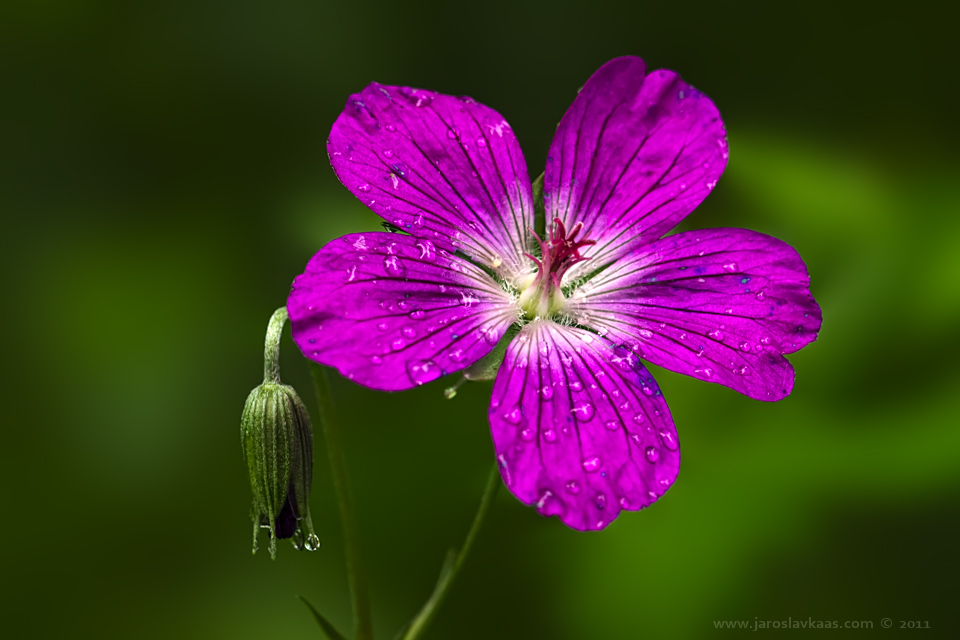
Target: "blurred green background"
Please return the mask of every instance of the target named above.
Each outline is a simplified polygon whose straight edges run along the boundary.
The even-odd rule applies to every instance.
[[[727,389],[656,369],[683,442],[683,466],[676,486],[650,510],[623,515],[602,534],[577,533],[520,505],[503,490],[474,552],[433,629],[432,638],[696,638],[716,635],[713,620],[881,620],[928,621],[927,637],[956,637],[960,524],[959,341],[960,320],[960,210],[955,23],[931,5],[903,3],[893,12],[872,4],[659,2],[426,3],[190,0],[157,2],[5,2],[0,23],[3,97],[0,112],[4,353],[0,485],[6,515],[0,541],[0,633],[9,638],[320,638],[297,593],[310,599],[344,630],[350,625],[342,547],[322,439],[317,439],[313,510],[324,547],[312,555],[281,545],[278,560],[250,555],[249,493],[237,432],[245,395],[261,380],[263,329],[297,273],[326,241],[350,231],[378,228],[378,220],[338,184],[325,158],[325,137],[348,96],[373,80],[469,95],[497,109],[513,124],[534,175],[540,172],[555,125],[588,75],[612,56],[640,54],[651,68],[670,67],[716,101],[728,126],[731,155],[726,175],[685,227],[744,226],[780,237],[801,251],[825,317],[819,341],[791,357],[798,374],[793,396],[774,405],[751,401]],[[490,386],[476,383],[446,402],[443,380],[401,395],[372,392],[338,379],[333,383],[342,416],[379,637],[389,638],[429,595],[446,548],[462,543],[493,456],[485,418]],[[313,408],[308,367],[286,335],[282,370]]]

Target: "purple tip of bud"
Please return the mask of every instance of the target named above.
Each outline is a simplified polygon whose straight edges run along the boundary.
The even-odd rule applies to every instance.
[[[289,487],[283,508],[277,516],[274,524],[275,534],[278,539],[285,539],[293,537],[297,529],[298,515],[293,482]]]

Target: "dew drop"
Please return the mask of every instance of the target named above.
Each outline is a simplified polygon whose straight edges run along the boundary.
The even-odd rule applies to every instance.
[[[363,192],[369,192],[371,188],[371,184],[365,183],[358,186],[358,190],[362,191]]]
[[[459,137],[459,132],[456,128],[452,128],[447,130],[447,137],[450,139],[455,139]]]
[[[540,393],[541,398],[544,402],[550,400],[553,396],[553,391],[552,387],[548,385],[545,385],[541,388]]]
[[[406,342],[401,338],[397,338],[392,341],[391,346],[393,350],[401,350],[406,346]]]
[[[515,425],[519,424],[521,420],[522,416],[521,409],[518,407],[506,413],[504,413],[502,417],[508,422]]]
[[[602,510],[605,508],[607,500],[605,495],[602,493],[598,493],[595,498],[595,503],[598,509]]]
[[[619,429],[621,425],[618,421],[614,420],[606,421],[604,426],[609,430],[614,431]]]
[[[389,255],[384,258],[383,264],[384,269],[388,275],[395,277],[402,277],[405,272],[405,270],[399,259],[396,255]]]
[[[640,388],[642,389],[642,393],[647,396],[652,396],[654,393],[653,389],[648,385],[644,385]]]
[[[421,239],[416,242],[415,246],[420,252],[419,259],[426,262],[434,262],[436,258],[436,249],[434,244],[428,240]]]
[[[546,442],[551,443],[555,442],[557,438],[556,432],[552,429],[548,429],[543,432],[543,437]]]
[[[448,357],[455,362],[459,362],[463,360],[464,354],[463,349],[459,348],[452,350],[448,353]]]
[[[749,342],[741,342],[739,345],[740,350],[745,352],[749,352],[750,350],[750,346]]]
[[[533,440],[536,434],[536,430],[532,427],[527,427],[521,431],[521,437],[523,440],[528,442]]]
[[[381,153],[387,158],[392,158],[394,154],[392,150],[390,149],[386,149]]]
[[[760,338],[760,343],[765,346],[767,346],[771,344],[771,338],[768,336],[764,336]]]
[[[405,327],[400,331],[404,337],[412,339],[412,338],[416,337],[416,332],[413,328],[409,327]]]
[[[577,392],[582,390],[583,386],[580,380],[573,380],[569,382],[569,388],[573,391]]]
[[[643,413],[638,413],[633,416],[633,418],[634,422],[638,423],[638,424],[643,422],[645,418]]]
[[[659,450],[654,446],[648,446],[644,451],[646,459],[651,463],[656,463],[659,459]]]
[[[707,333],[709,337],[717,341],[721,341],[725,335],[719,330],[714,330]]]
[[[659,433],[661,439],[663,443],[668,449],[672,450],[676,450],[678,447],[677,441],[675,435],[669,431],[665,430],[660,430]]]
[[[576,405],[571,411],[579,421],[584,422],[591,420],[594,416],[595,410],[592,404],[588,402],[583,402],[583,403]]]
[[[432,360],[425,359],[412,362],[407,365],[408,376],[414,384],[419,385],[432,381],[439,377],[442,373],[440,369]]]
[[[486,138],[480,137],[476,139],[476,145],[479,147],[485,147],[488,145],[485,139]]]
[[[710,368],[694,368],[694,373],[705,378],[712,378],[714,371]]]
[[[756,294],[756,299],[759,301],[763,301],[766,297],[766,293],[762,290]]]
[[[412,319],[418,320],[423,318],[425,316],[425,312],[421,309],[415,309],[407,315]]]
[[[389,330],[389,326],[387,322],[382,322],[377,325],[378,330],[382,331],[381,332]]]
[[[570,480],[565,486],[567,492],[573,495],[579,494],[580,490],[579,484],[574,480]]]
[[[736,262],[731,262],[722,265],[724,271],[732,273],[738,271],[738,266]]]
[[[370,362],[375,365],[379,365],[382,364],[382,359],[379,355],[374,355],[370,357]]]
[[[599,469],[601,465],[601,461],[599,457],[593,457],[582,460],[582,467],[587,473],[591,473],[595,472]]]

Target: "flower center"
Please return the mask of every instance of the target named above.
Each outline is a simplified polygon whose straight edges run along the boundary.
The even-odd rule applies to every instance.
[[[554,218],[549,233],[549,238],[545,241],[535,235],[541,247],[541,260],[529,254],[523,254],[536,263],[538,269],[521,288],[521,292],[518,303],[528,319],[540,317],[549,317],[563,308],[565,301],[561,288],[563,277],[570,267],[587,259],[580,255],[580,249],[585,246],[594,245],[596,241],[587,239],[577,240],[576,237],[583,228],[583,222],[577,222],[568,233],[562,221],[558,218]]]

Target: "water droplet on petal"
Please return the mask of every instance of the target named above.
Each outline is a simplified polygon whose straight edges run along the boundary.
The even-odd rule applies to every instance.
[[[647,396],[652,396],[654,393],[653,389],[648,385],[644,384],[641,388],[643,394]]]
[[[738,271],[738,264],[735,262],[731,262],[722,265],[724,271],[732,273]]]
[[[419,259],[428,262],[434,262],[436,257],[436,249],[434,244],[430,240],[419,239],[414,246],[420,251]]]
[[[395,277],[403,277],[405,270],[397,255],[389,255],[384,258],[383,263],[384,269],[388,275]]]
[[[582,390],[583,387],[581,382],[578,380],[573,380],[569,382],[569,388],[573,391],[577,392]]]
[[[750,351],[750,346],[749,342],[743,342],[739,343],[739,349],[740,347],[741,351],[748,352]]]
[[[450,139],[454,139],[458,138],[459,134],[459,133],[458,129],[452,128],[447,130],[447,137]]]
[[[421,309],[415,309],[408,314],[411,319],[415,319],[417,320],[421,319],[425,316],[425,312]]]
[[[536,434],[536,429],[532,427],[527,427],[521,431],[521,438],[525,441],[531,441],[535,438]]]
[[[591,420],[595,413],[595,410],[592,404],[588,402],[584,402],[574,406],[571,410],[571,413],[575,414],[576,418],[580,421],[585,422]]]
[[[381,357],[377,355],[373,355],[370,359],[371,363],[375,365],[379,365],[382,364],[382,359]]]
[[[605,508],[607,499],[603,493],[598,493],[595,498],[595,503],[597,508],[601,510]]]
[[[663,429],[658,432],[663,443],[668,449],[672,450],[676,450],[678,447],[677,441],[675,435],[669,431]]]
[[[652,446],[648,446],[644,451],[646,459],[651,463],[656,463],[659,458],[659,451],[656,447]]]
[[[621,425],[618,421],[614,420],[605,422],[605,427],[609,430],[614,431],[619,429]]]
[[[582,468],[588,473],[592,473],[598,470],[601,465],[601,461],[599,457],[593,457],[582,460]]]
[[[712,378],[714,371],[710,368],[698,368],[694,369],[694,374],[707,378]]]
[[[413,328],[409,327],[404,327],[401,331],[402,335],[407,338],[412,338],[416,337],[416,332]]]
[[[432,381],[441,376],[442,372],[439,366],[431,360],[425,359],[412,362],[407,365],[408,376],[414,384],[419,385]]]
[[[503,414],[503,419],[510,423],[515,425],[519,424],[522,418],[522,413],[519,407],[518,407],[508,412]]]
[[[476,145],[479,147],[485,147],[488,145],[485,139],[486,138],[480,137],[476,139]]]
[[[540,393],[541,398],[544,402],[550,400],[553,396],[553,389],[549,385],[545,385],[541,388]]]
[[[579,494],[580,490],[579,484],[574,480],[570,480],[565,486],[567,492],[573,495]]]
[[[771,338],[768,336],[764,336],[760,338],[760,343],[765,346],[767,346],[771,344]]]
[[[406,342],[401,338],[397,338],[392,341],[391,346],[393,350],[401,350],[406,346]]]
[[[543,437],[546,442],[551,443],[556,442],[557,436],[553,429],[548,429],[543,432]]]
[[[645,418],[644,414],[642,413],[638,413],[633,416],[633,418],[634,422],[638,423],[638,424],[643,422]]]
[[[385,322],[382,322],[377,325],[378,330],[383,331],[387,331],[389,328],[389,324]]]
[[[459,348],[452,350],[448,353],[448,357],[455,362],[459,362],[463,359],[464,355],[463,349]]]
[[[756,298],[759,302],[764,300],[766,296],[765,292],[762,290],[756,294]]]
[[[392,158],[393,156],[393,151],[390,149],[386,149],[381,153],[387,158]]]
[[[371,185],[367,183],[363,183],[365,184],[362,184],[357,187],[359,191],[365,192],[369,192],[371,188]]]
[[[724,335],[720,330],[714,330],[707,333],[709,337],[717,341],[721,341],[723,339]]]

